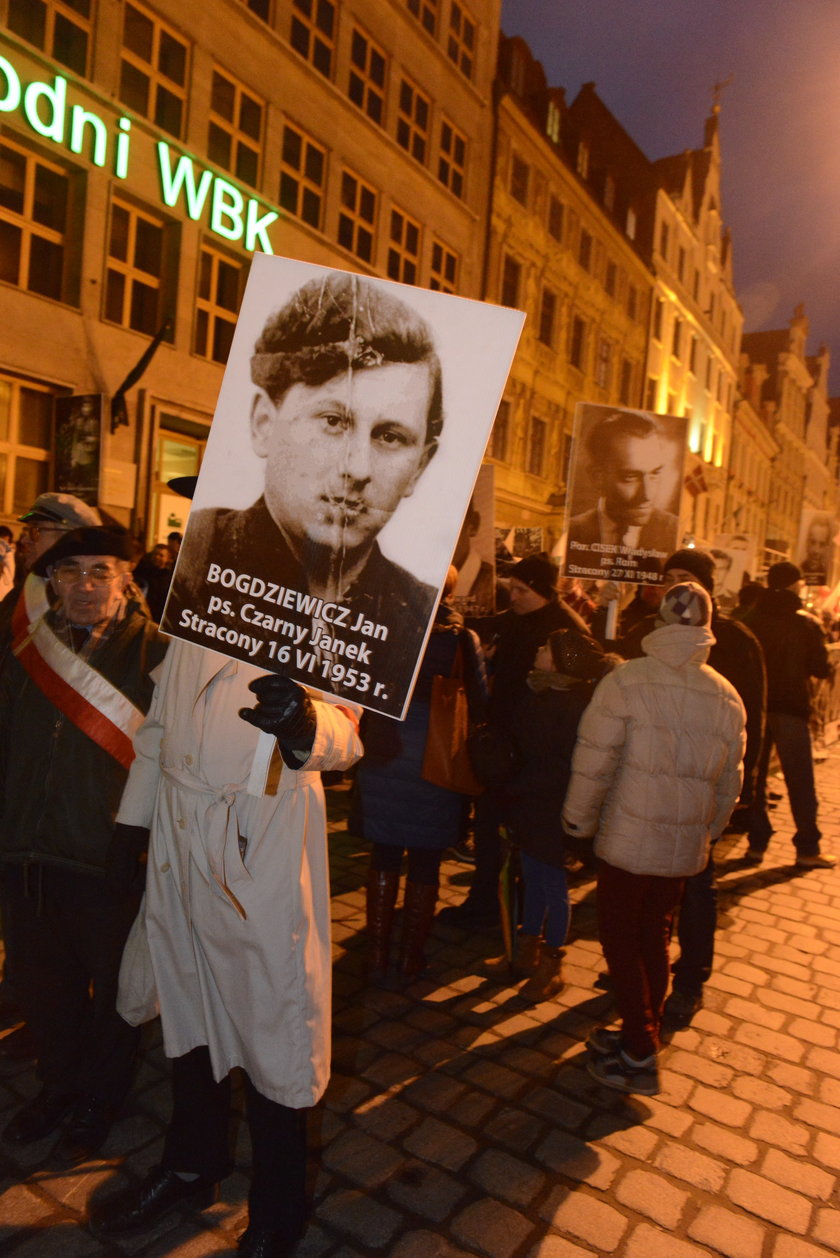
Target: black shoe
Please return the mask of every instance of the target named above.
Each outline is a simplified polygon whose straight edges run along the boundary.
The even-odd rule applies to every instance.
[[[37,1096],[18,1110],[3,1131],[3,1139],[9,1143],[17,1145],[26,1145],[35,1142],[54,1132],[72,1108],[77,1098],[73,1094],[59,1093],[43,1088]]]
[[[29,1026],[24,1024],[0,1038],[0,1059],[7,1061],[18,1061],[31,1060],[37,1057],[37,1050],[34,1036]]]
[[[128,1192],[92,1211],[90,1221],[94,1232],[109,1235],[151,1227],[181,1203],[189,1202],[194,1209],[202,1209],[214,1203],[218,1195],[218,1183],[203,1177],[192,1180],[181,1179],[175,1172],[159,1166],[151,1169],[142,1183]]]
[[[52,1155],[57,1161],[69,1165],[86,1161],[93,1157],[105,1140],[115,1117],[114,1109],[94,1099],[90,1098],[78,1103],[67,1127],[54,1148]]]
[[[238,1239],[237,1246],[240,1258],[290,1258],[301,1235],[290,1240],[286,1232],[270,1229],[250,1226]]]
[[[481,929],[498,925],[500,916],[498,904],[491,903],[487,904],[471,901],[469,897],[460,904],[455,906],[446,906],[437,913],[437,920],[448,926],[453,926],[465,929]]]
[[[663,1019],[663,1029],[673,1031],[684,1029],[689,1026],[695,1014],[703,1005],[703,997],[702,992],[696,994],[674,988],[664,1004]]]

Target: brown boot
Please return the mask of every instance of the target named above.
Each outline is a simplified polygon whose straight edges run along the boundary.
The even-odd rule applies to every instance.
[[[513,958],[510,962],[506,956],[486,960],[480,964],[482,972],[489,977],[503,982],[528,978],[536,972],[540,953],[541,937],[520,932],[515,941]]]
[[[403,928],[400,948],[398,970],[403,980],[410,982],[419,977],[426,967],[425,946],[429,935],[437,901],[438,885],[406,881],[403,909]]]
[[[536,970],[520,991],[519,995],[531,1003],[538,1003],[552,999],[561,991],[564,985],[561,973],[563,949],[559,947],[553,948],[542,945]]]
[[[366,890],[366,926],[368,942],[367,974],[370,981],[377,982],[382,980],[387,973],[390,943],[400,873],[393,871],[376,870],[371,868],[368,874]]]

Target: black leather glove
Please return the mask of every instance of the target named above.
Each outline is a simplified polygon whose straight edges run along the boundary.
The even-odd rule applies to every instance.
[[[106,856],[105,871],[106,883],[110,890],[119,895],[141,895],[145,887],[146,863],[150,832],[148,828],[120,823],[116,823]]]
[[[317,720],[314,707],[304,688],[286,676],[270,673],[251,682],[248,688],[258,697],[256,708],[241,708],[238,715],[244,720],[276,738],[285,763],[298,770],[306,757],[294,756],[294,752],[305,752],[308,757],[314,741]]]

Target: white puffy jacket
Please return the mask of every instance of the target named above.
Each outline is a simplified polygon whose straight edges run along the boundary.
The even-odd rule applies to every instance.
[[[595,837],[596,856],[630,873],[675,877],[691,876],[705,867],[711,840],[718,837],[726,825],[741,788],[745,717],[743,705],[733,686],[705,662],[714,639],[708,629],[669,624],[653,631],[641,643],[646,656],[623,663],[600,682],[579,726],[570,782],[563,809],[563,823],[568,833]]]

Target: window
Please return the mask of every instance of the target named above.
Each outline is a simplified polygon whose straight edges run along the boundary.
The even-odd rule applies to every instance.
[[[609,174],[605,176],[603,192],[603,201],[605,208],[609,211],[613,211],[615,204],[616,185],[613,177]]]
[[[68,229],[71,222],[69,178],[61,168],[35,158],[24,150],[4,141],[0,146],[0,280],[36,294],[58,300],[67,300],[66,283],[68,247]]]
[[[334,45],[335,6],[332,0],[293,0],[293,10],[290,35],[290,42],[293,48],[308,61],[323,75],[329,78],[331,74]]]
[[[688,369],[693,374],[697,375],[697,360],[698,338],[693,334],[690,339]]]
[[[619,404],[625,406],[631,405],[632,399],[633,364],[628,360],[623,358],[621,365],[619,392]]]
[[[7,24],[10,30],[80,75],[86,75],[91,27],[91,0],[9,0]]]
[[[172,30],[155,17],[128,1],[125,8],[120,74],[119,98],[126,106],[177,138],[183,135],[188,69],[188,45]]]
[[[662,223],[660,226],[660,232],[659,249],[663,257],[667,260],[670,242],[670,232],[668,223]]]
[[[539,341],[548,346],[553,348],[557,307],[557,294],[547,288],[542,289],[539,323],[537,336]]]
[[[208,155],[211,160],[253,187],[258,183],[264,105],[261,100],[255,97],[236,80],[225,72],[214,69],[212,77],[210,116],[208,127]]]
[[[600,337],[598,343],[595,374],[596,385],[605,390],[610,388],[612,365],[612,345],[607,339]]]
[[[441,183],[459,198],[463,197],[466,153],[466,138],[444,119],[441,126],[440,149],[438,163],[438,177]]]
[[[242,0],[248,9],[265,22],[269,22],[270,18],[270,0]]]
[[[677,272],[679,280],[683,282],[685,278],[685,274],[687,257],[685,248],[681,246],[678,248],[677,263]]]
[[[656,411],[656,404],[658,388],[658,379],[653,377],[648,377],[646,385],[645,405],[645,409],[650,412]]]
[[[589,270],[591,265],[592,259],[593,237],[588,231],[582,229],[580,235],[578,255],[578,260],[580,264],[585,270]]]
[[[493,458],[503,461],[507,461],[509,443],[511,403],[507,400],[501,400],[491,433],[488,454]]]
[[[165,226],[162,220],[115,199],[112,204],[106,270],[104,319],[152,337],[158,331],[161,321],[165,258]]]
[[[546,113],[546,134],[554,143],[559,145],[561,138],[561,113],[556,100],[552,98],[549,100]]]
[[[549,199],[547,226],[549,234],[557,241],[562,243],[564,232],[564,204],[556,197],[552,194]]]
[[[407,7],[414,16],[432,36],[436,35],[438,7],[438,0],[407,0]]]
[[[510,184],[510,194],[525,207],[528,203],[528,197],[530,170],[529,165],[521,158],[517,154],[513,154],[511,163]]]
[[[381,125],[383,120],[386,65],[385,54],[362,32],[357,27],[353,31],[351,46],[351,61],[348,85],[348,95],[353,102],[376,123]]]
[[[450,20],[447,44],[447,52],[450,59],[464,75],[468,79],[472,79],[474,70],[476,26],[465,10],[456,0],[452,0],[450,11]]]
[[[671,355],[678,360],[682,357],[682,339],[683,323],[681,319],[675,318],[673,328]]]
[[[694,269],[693,275],[692,292],[693,298],[695,301],[699,301],[700,293],[700,273],[698,269]]]
[[[636,321],[638,314],[638,292],[635,286],[631,284],[628,286],[627,299],[627,314],[629,319]]]
[[[281,168],[279,192],[279,202],[283,209],[316,229],[320,229],[326,170],[326,154],[323,148],[290,124],[286,124],[284,128],[281,156]]]
[[[501,304],[510,307],[518,306],[522,266],[509,255],[505,255],[503,263],[501,291]]]
[[[421,229],[419,224],[400,210],[391,209],[390,230],[387,264],[387,275],[393,280],[413,284],[417,282],[420,249]]]
[[[526,468],[527,473],[536,476],[542,476],[544,472],[547,428],[546,422],[533,416],[530,421]]]
[[[577,173],[584,180],[588,177],[589,169],[590,152],[588,144],[584,141],[580,141],[577,148],[576,167]]]
[[[364,261],[371,262],[373,258],[374,236],[377,196],[375,190],[349,171],[343,171],[341,186],[341,203],[338,226],[338,243]]]
[[[653,337],[661,343],[663,339],[664,300],[658,297],[655,300],[654,308]]]
[[[37,496],[52,488],[50,454],[53,447],[53,409],[55,393],[40,382],[0,376],[0,513],[15,517],[28,510]]]
[[[630,240],[634,240],[636,235],[637,227],[637,215],[634,207],[628,207],[626,219],[626,234]]]
[[[430,284],[430,289],[451,293],[457,293],[459,256],[438,240],[434,240],[432,246],[432,254]]]
[[[243,267],[211,247],[202,246],[200,254],[193,350],[198,355],[219,363],[227,362],[241,298]]]
[[[430,100],[407,80],[403,79],[400,86],[396,137],[399,145],[420,163],[425,163],[426,159],[429,134],[430,108]]]
[[[605,290],[609,296],[615,297],[617,286],[617,267],[614,261],[608,261],[606,266],[604,284]]]
[[[578,316],[573,316],[570,326],[569,335],[569,345],[568,356],[570,364],[582,371],[584,367],[586,343],[586,326],[583,319]]]

